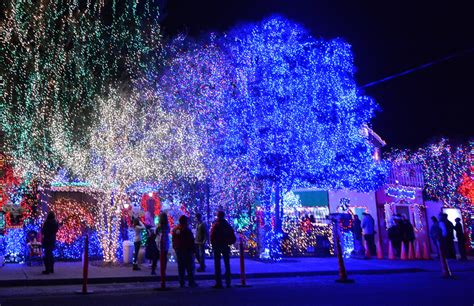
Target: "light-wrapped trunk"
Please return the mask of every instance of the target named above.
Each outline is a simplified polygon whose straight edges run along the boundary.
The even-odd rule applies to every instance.
[[[101,247],[103,252],[103,259],[105,263],[112,263],[117,262],[117,253],[119,241],[121,210],[121,204],[120,197],[114,196],[116,195],[113,191],[109,191],[98,198],[98,219],[96,225]]]

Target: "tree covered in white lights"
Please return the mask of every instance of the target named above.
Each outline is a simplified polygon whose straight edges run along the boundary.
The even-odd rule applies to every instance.
[[[266,205],[266,225],[268,231],[277,235],[281,232],[281,193],[299,184],[306,184],[322,188],[346,188],[366,191],[375,189],[383,180],[385,167],[372,159],[371,146],[361,133],[363,125],[370,121],[377,106],[372,99],[360,93],[354,79],[354,66],[350,45],[338,39],[328,41],[315,39],[303,28],[281,17],[272,17],[260,23],[241,26],[231,31],[223,42],[235,68],[235,83],[236,91],[232,98],[225,103],[224,115],[227,131],[223,153],[229,156],[241,155],[245,158],[245,164],[252,174],[266,183],[266,191],[263,200]],[[278,246],[271,256],[278,257]]]
[[[204,175],[204,167],[202,161],[202,154],[199,149],[199,139],[193,128],[193,118],[188,114],[177,111],[170,113],[163,111],[158,101],[143,102],[137,93],[127,93],[112,87],[108,94],[98,100],[93,125],[88,131],[88,142],[81,145],[74,144],[63,131],[61,117],[55,122],[53,130],[55,151],[60,153],[65,166],[77,177],[91,184],[98,201],[97,212],[97,227],[105,262],[115,262],[119,239],[119,229],[121,212],[126,196],[126,189],[135,182],[149,180],[166,182],[182,178],[191,180],[201,179]]]
[[[143,88],[153,88],[156,94],[163,97],[163,107],[169,111],[179,110],[193,114],[195,127],[201,138],[201,148],[205,155],[205,161],[208,172],[207,179],[199,184],[199,190],[208,190],[206,197],[209,202],[209,214],[219,208],[224,209],[231,218],[235,215],[249,212],[250,205],[254,202],[258,187],[255,179],[243,165],[239,156],[226,156],[221,153],[222,145],[226,135],[227,123],[223,119],[223,111],[225,106],[235,93],[235,68],[228,55],[224,51],[219,42],[220,37],[214,33],[199,41],[182,34],[165,43],[161,52],[162,58],[160,68],[149,74],[143,84]],[[206,209],[201,201],[196,201],[197,205],[196,209]]]

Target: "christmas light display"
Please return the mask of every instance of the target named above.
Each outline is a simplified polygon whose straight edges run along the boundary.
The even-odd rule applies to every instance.
[[[463,146],[452,147],[446,138],[439,141],[419,149],[415,152],[411,152],[407,150],[395,150],[388,155],[388,159],[394,164],[401,163],[410,163],[422,165],[425,185],[423,190],[429,198],[439,200],[447,207],[460,207],[467,201],[459,191],[462,180],[464,174],[468,173],[469,167],[469,149]]]
[[[109,83],[120,80],[122,84],[130,84],[131,80],[145,72],[146,65],[155,62],[155,49],[159,48],[158,9],[152,0],[139,0],[111,1],[93,0],[82,3],[76,0],[58,0],[22,1],[8,0],[1,4],[4,9],[0,27],[0,69],[3,81],[1,111],[1,123],[4,134],[6,150],[15,160],[15,169],[24,177],[33,175],[40,183],[51,181],[60,162],[51,147],[51,137],[50,130],[44,127],[50,126],[55,115],[61,114],[64,119],[64,129],[78,141],[83,141],[84,133],[90,121],[89,116],[94,108],[96,96],[107,90]]]
[[[89,143],[83,146],[74,145],[63,131],[60,117],[52,125],[54,140],[54,150],[60,154],[64,162],[74,175],[91,184],[91,188],[97,201],[97,228],[101,243],[105,262],[116,262],[116,251],[118,247],[118,238],[120,219],[124,205],[128,200],[126,189],[134,183],[143,180],[155,180],[168,181],[182,177],[191,179],[204,177],[204,168],[201,161],[202,155],[197,146],[198,137],[192,130],[192,116],[180,112],[167,113],[160,109],[158,104],[150,104],[145,107],[140,106],[138,95],[133,92],[129,94],[121,92],[112,87],[107,97],[99,99],[95,116],[96,120],[90,130]]]
[[[253,175],[266,182],[265,198],[274,194],[276,233],[281,227],[281,211],[280,196],[284,188],[289,191],[299,180],[321,188],[348,188],[366,191],[373,190],[381,184],[385,170],[381,163],[374,162],[371,156],[371,147],[361,133],[362,126],[370,121],[377,106],[373,100],[359,93],[353,77],[354,70],[350,45],[339,40],[326,41],[314,39],[301,27],[281,17],[272,17],[258,24],[245,25],[232,30],[224,41],[224,48],[235,65],[235,92],[232,97],[224,106],[224,120],[226,124],[226,135],[222,151],[230,156],[241,155],[245,157],[245,166]],[[267,210],[271,207],[269,198],[262,199]],[[267,214],[266,224],[270,224],[271,214]]]
[[[26,236],[24,230],[21,228],[14,228],[8,230],[8,235],[5,235],[4,239],[5,251],[5,262],[10,263],[23,263],[25,258],[26,246]]]
[[[63,243],[70,244],[83,235],[84,231],[88,228],[93,229],[95,225],[93,212],[91,208],[93,207],[94,203],[89,203],[82,201],[69,200],[64,198],[62,198],[52,203],[51,202],[49,209],[55,212],[56,218],[61,225],[57,233],[57,240]]]
[[[296,201],[285,199],[285,193],[296,186],[313,186],[325,189],[347,188],[362,191],[374,190],[382,183],[386,170],[384,164],[373,160],[371,146],[361,130],[370,122],[377,107],[374,101],[358,91],[354,78],[354,68],[350,45],[340,40],[317,40],[301,27],[281,17],[272,17],[260,23],[236,27],[226,35],[211,35],[206,39],[192,42],[183,35],[171,41],[161,50],[155,9],[151,0],[91,1],[80,5],[77,1],[33,1],[7,2],[6,20],[0,22],[0,33],[7,38],[0,48],[5,57],[0,60],[0,69],[6,78],[6,103],[2,105],[2,128],[5,132],[8,149],[22,178],[35,179],[36,185],[54,181],[50,188],[65,191],[80,190],[94,197],[97,203],[86,207],[83,203],[61,201],[54,204],[61,220],[67,220],[58,237],[60,245],[57,252],[64,258],[78,258],[82,234],[86,228],[95,227],[98,251],[107,263],[116,261],[121,246],[119,234],[122,217],[142,208],[143,193],[150,192],[161,200],[154,213],[166,210],[172,223],[182,214],[193,216],[196,212],[207,213],[209,223],[215,210],[224,208],[229,219],[246,238],[249,245],[256,245],[258,239],[269,258],[278,259],[283,253],[301,253],[317,244],[322,235],[332,244],[330,226],[283,219],[288,211],[303,210]],[[67,174],[57,172],[58,166],[68,169]]]
[[[459,191],[464,197],[468,199],[471,204],[474,204],[474,180],[469,176],[465,174],[464,174],[461,185],[459,187]],[[471,173],[473,173],[474,169],[471,169]]]

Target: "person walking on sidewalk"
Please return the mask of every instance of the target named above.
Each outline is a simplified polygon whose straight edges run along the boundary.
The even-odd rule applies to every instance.
[[[196,257],[199,263],[199,267],[196,272],[205,272],[206,265],[205,264],[205,250],[206,244],[209,238],[208,230],[207,226],[202,220],[202,216],[199,212],[196,215],[197,226],[196,224],[196,235],[195,239],[196,249]]]
[[[225,275],[226,285],[228,289],[231,285],[230,255],[230,249],[229,245],[233,245],[236,241],[236,237],[233,229],[224,217],[225,217],[225,213],[222,211],[217,211],[217,219],[212,226],[211,233],[210,237],[214,255],[215,277],[216,285],[213,287],[218,289],[223,288],[222,284],[221,265],[221,256],[223,257],[225,268]]]
[[[456,218],[455,221],[456,223],[454,228],[456,232],[456,237],[458,241],[458,245],[460,257],[461,260],[467,260],[466,252],[465,239],[464,231],[461,223],[461,219],[460,218]]]
[[[138,266],[138,256],[141,245],[141,234],[145,227],[141,221],[137,218],[136,218],[134,219],[133,220],[133,226],[135,234],[134,243],[134,251],[133,266],[133,270],[136,271],[141,270]]]
[[[188,279],[188,283],[189,287],[196,287],[197,285],[194,279],[194,251],[195,253],[194,237],[192,232],[188,225],[188,216],[182,215],[179,219],[179,224],[173,229],[172,238],[172,242],[177,258],[178,270],[180,287],[183,288],[185,285],[185,272],[187,273]]]
[[[367,243],[367,246],[372,257],[376,255],[376,249],[374,237],[375,235],[374,227],[375,223],[373,217],[368,213],[363,213],[364,216],[362,222],[362,226],[364,237]]]
[[[54,273],[54,257],[53,252],[55,247],[56,241],[56,235],[59,229],[59,225],[56,219],[53,211],[49,211],[46,219],[43,225],[42,230],[42,246],[44,250],[44,263],[45,269],[41,274],[47,274]]]

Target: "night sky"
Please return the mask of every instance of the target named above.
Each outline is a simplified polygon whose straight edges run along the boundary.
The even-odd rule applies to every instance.
[[[273,14],[279,14],[303,25],[315,36],[327,39],[340,37],[352,44],[357,69],[356,78],[360,86],[459,52],[463,55],[395,79],[365,89],[365,93],[375,98],[382,108],[371,125],[391,147],[404,147],[415,148],[443,136],[458,142],[465,142],[474,136],[474,125],[471,119],[474,100],[472,93],[474,86],[474,12],[468,5],[469,1],[439,1],[411,0],[381,1],[329,0],[325,1],[311,0],[168,0],[164,11],[163,28],[166,37],[181,32],[186,32],[195,37],[208,31],[224,31],[241,22],[258,21]]]

